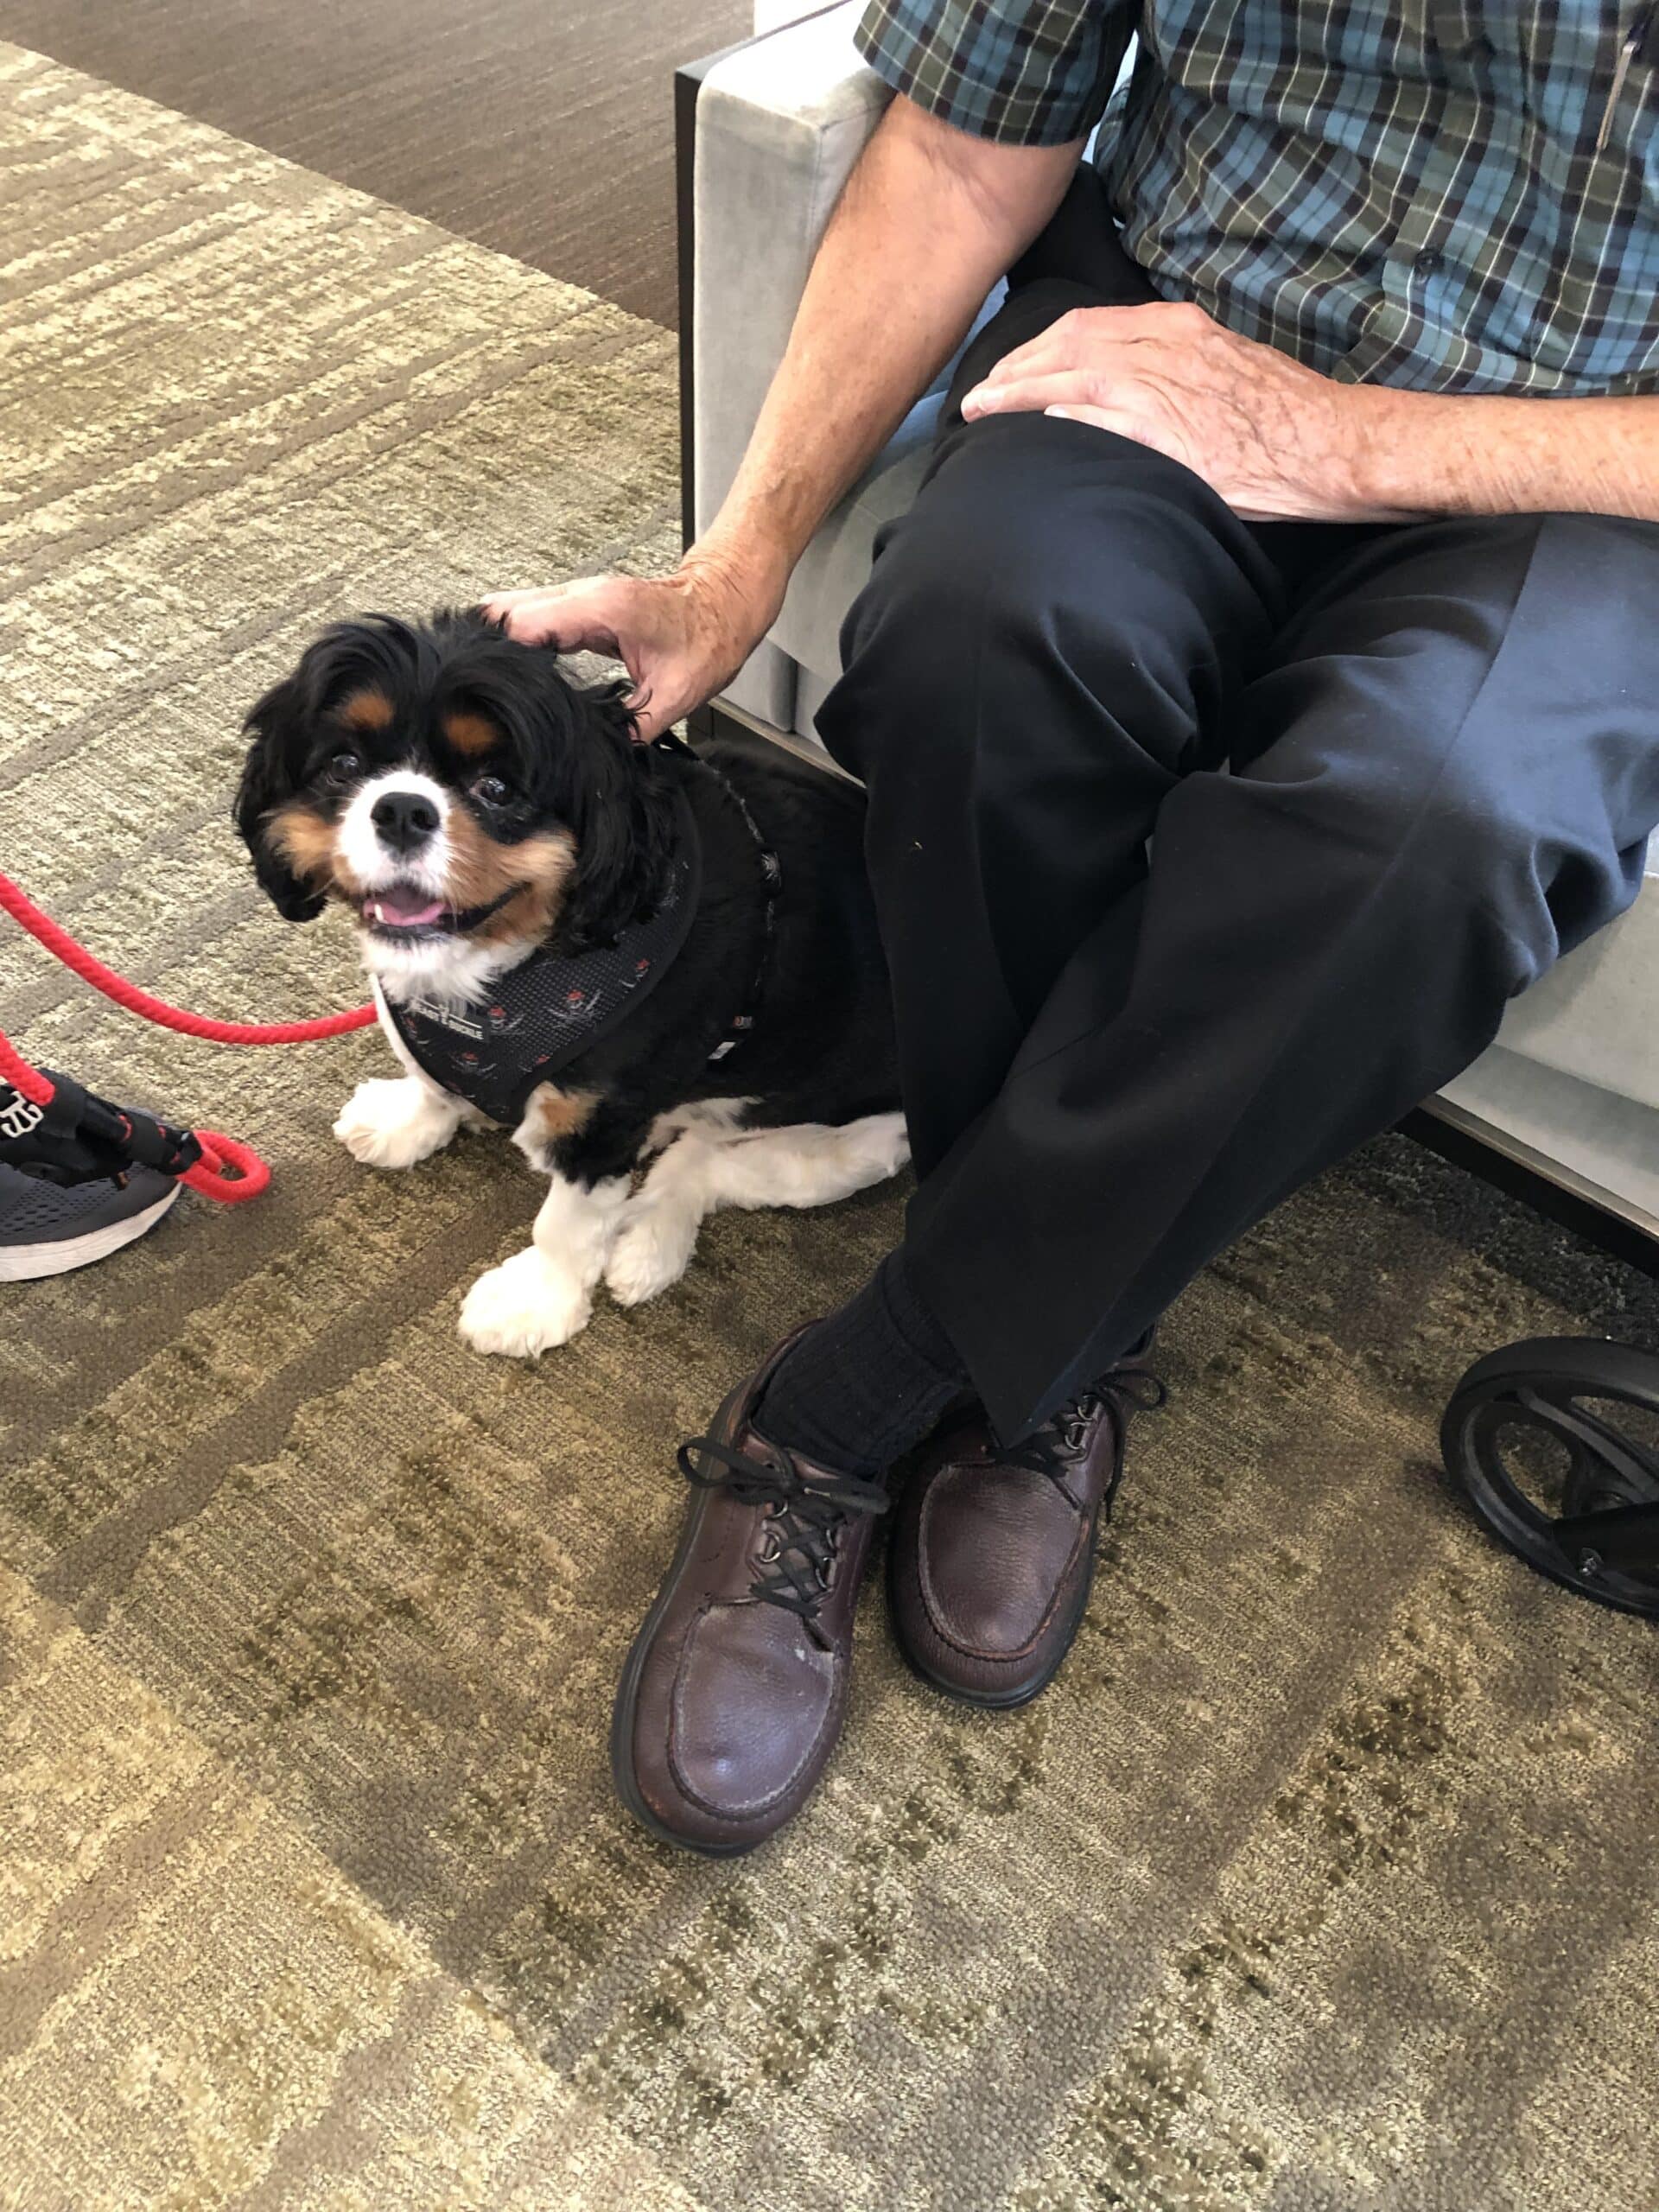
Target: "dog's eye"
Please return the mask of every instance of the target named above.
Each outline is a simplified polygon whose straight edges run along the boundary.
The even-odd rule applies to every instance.
[[[333,753],[325,765],[324,773],[332,780],[347,781],[360,774],[363,767],[362,757],[350,747],[342,747]]]
[[[469,787],[473,795],[484,805],[498,808],[507,804],[513,796],[511,785],[499,776],[486,774],[475,779]]]

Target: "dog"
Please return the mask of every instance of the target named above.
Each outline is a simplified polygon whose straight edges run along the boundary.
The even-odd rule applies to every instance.
[[[508,1125],[522,1154],[550,1179],[527,1247],[473,1282],[460,1312],[461,1333],[480,1351],[526,1357],[567,1342],[586,1325],[601,1281],[624,1306],[658,1295],[684,1273],[703,1217],[721,1206],[823,1205],[894,1174],[907,1159],[887,976],[861,854],[863,798],[855,786],[764,742],[639,743],[618,684],[578,684],[551,647],[520,645],[481,612],[441,610],[420,624],[379,613],[330,627],[252,708],[234,819],[264,890],[289,921],[310,921],[336,901],[353,914],[383,1027],[404,1072],[361,1083],[334,1128],[356,1160],[388,1170],[413,1166],[467,1126]]]

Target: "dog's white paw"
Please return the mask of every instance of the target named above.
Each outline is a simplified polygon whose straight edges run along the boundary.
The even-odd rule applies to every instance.
[[[869,1116],[863,1124],[854,1125],[860,1132],[853,1148],[883,1179],[897,1174],[909,1162],[911,1149],[906,1125],[903,1115],[894,1113]]]
[[[695,1249],[701,1215],[646,1198],[635,1202],[626,1212],[606,1269],[606,1282],[613,1299],[622,1306],[633,1306],[653,1298],[678,1281],[685,1271]]]
[[[458,1320],[462,1338],[480,1352],[527,1357],[569,1341],[587,1324],[591,1313],[591,1294],[580,1281],[531,1246],[478,1278],[466,1294]]]
[[[368,1079],[360,1084],[334,1125],[334,1135],[359,1161],[388,1170],[409,1167],[442,1147],[456,1133],[461,1113],[414,1077]]]

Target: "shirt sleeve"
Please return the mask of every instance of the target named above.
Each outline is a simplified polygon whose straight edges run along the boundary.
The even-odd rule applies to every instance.
[[[1130,0],[869,0],[854,37],[860,54],[884,82],[939,118],[971,135],[1010,144],[1060,144],[1086,136],[1104,111],[1133,28]]]

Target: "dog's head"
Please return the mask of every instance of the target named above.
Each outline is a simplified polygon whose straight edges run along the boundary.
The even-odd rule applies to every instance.
[[[671,856],[671,820],[651,755],[634,743],[620,685],[581,689],[563,674],[554,649],[520,645],[480,613],[442,612],[417,626],[380,614],[334,626],[307,648],[296,671],[264,695],[247,718],[250,747],[234,811],[262,886],[288,919],[310,920],[334,897],[354,911],[371,969],[394,988],[466,993],[555,934],[568,950],[605,942],[657,903]]]

